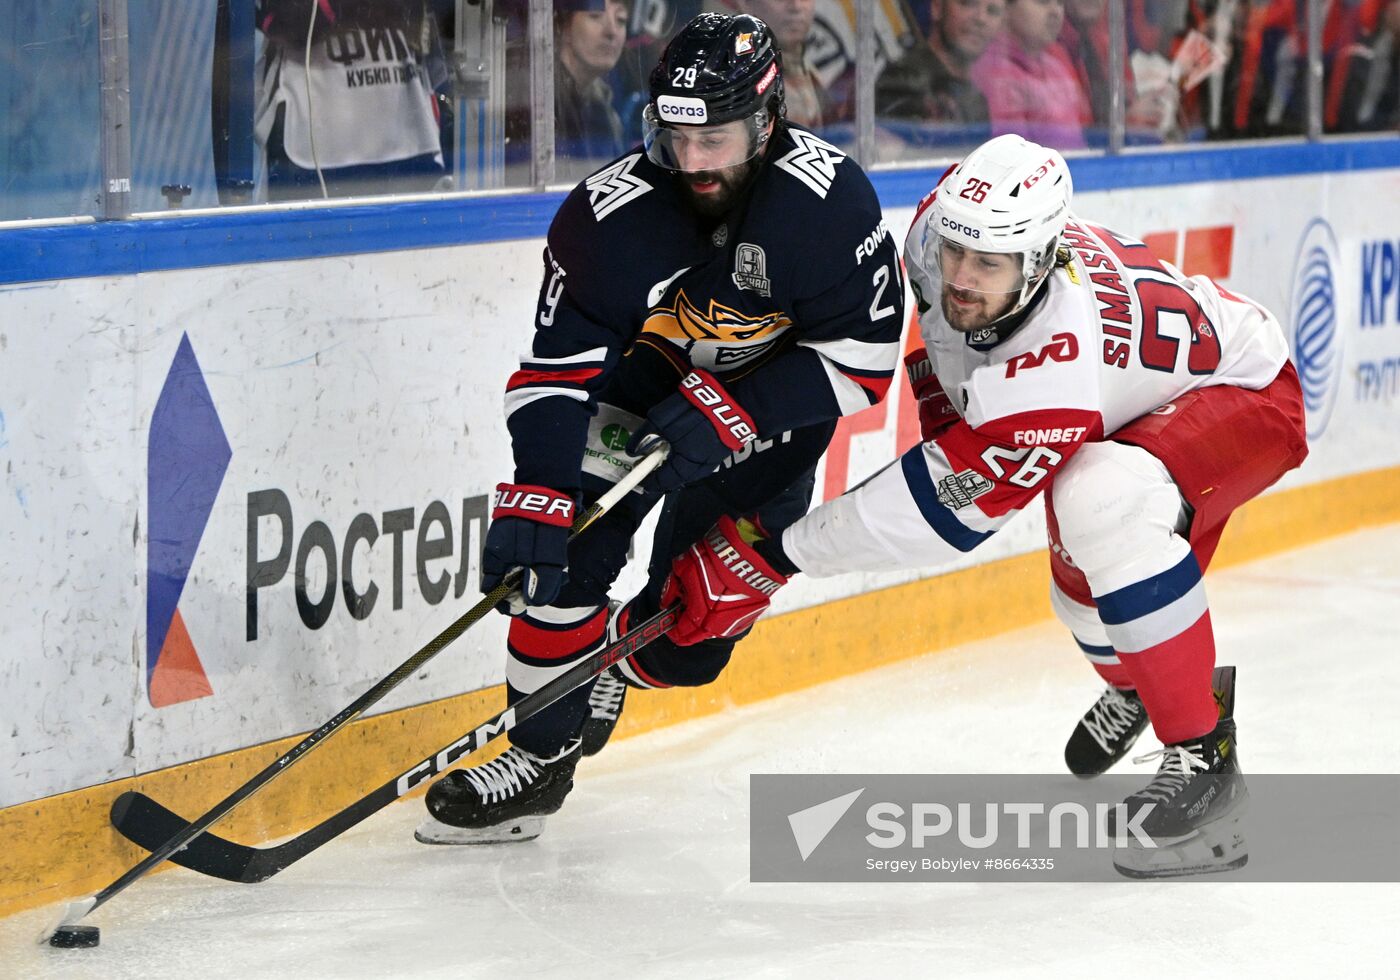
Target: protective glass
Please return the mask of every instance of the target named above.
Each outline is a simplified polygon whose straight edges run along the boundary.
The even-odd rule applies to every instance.
[[[672,171],[685,172],[717,171],[741,165],[756,156],[766,137],[768,113],[762,110],[746,118],[721,124],[705,126],[672,125],[661,122],[651,104],[644,111],[644,148],[649,159],[658,166]]]

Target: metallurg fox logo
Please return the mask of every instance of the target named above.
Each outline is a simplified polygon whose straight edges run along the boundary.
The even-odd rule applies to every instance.
[[[708,311],[702,311],[680,289],[671,308],[657,308],[649,315],[643,327],[643,333],[658,335],[688,349],[698,343],[717,348],[713,357],[717,364],[732,363],[752,357],[766,350],[793,325],[786,313],[779,312],[749,316],[713,299],[709,300]]]

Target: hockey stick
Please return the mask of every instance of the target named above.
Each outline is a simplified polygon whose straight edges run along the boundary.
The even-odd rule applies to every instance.
[[[314,827],[281,844],[265,847],[242,845],[205,831],[169,857],[174,863],[209,876],[242,883],[258,883],[273,876],[467,756],[524,722],[611,666],[669,631],[680,616],[675,606],[657,614],[558,677]],[[116,829],[130,840],[149,850],[187,825],[185,819],[140,792],[126,792],[113,803],[111,818]]]
[[[51,940],[55,932],[72,926],[177,852],[316,747],[380,700],[516,591],[520,577],[519,570],[513,570],[475,605],[362,695],[229,795],[210,810],[154,848],[150,854],[93,896],[70,903],[62,920],[45,935]],[[570,535],[579,534],[606,513],[661,464],[670,448],[662,444],[636,464],[633,469],[574,522]]]

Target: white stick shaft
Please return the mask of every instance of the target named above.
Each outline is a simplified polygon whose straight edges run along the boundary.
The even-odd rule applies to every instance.
[[[634,489],[663,462],[669,453],[669,446],[661,442],[657,448],[653,449],[636,464],[628,474],[605,493],[595,503],[592,509],[595,515],[594,520],[603,515]]]

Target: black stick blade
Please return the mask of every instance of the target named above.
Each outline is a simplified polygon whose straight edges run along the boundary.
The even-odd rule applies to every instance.
[[[170,861],[203,874],[234,882],[253,883],[265,879],[257,876],[259,850],[204,832],[169,857]],[[158,849],[189,825],[187,820],[142,793],[129,791],[120,795],[112,805],[110,819],[115,829],[130,841],[150,851]]]

